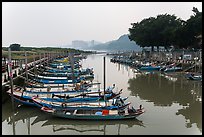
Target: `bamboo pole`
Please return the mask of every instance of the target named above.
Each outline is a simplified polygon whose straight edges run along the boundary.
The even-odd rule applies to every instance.
[[[47,66],[48,64],[50,55],[48,51],[47,54]]]
[[[202,59],[202,55],[201,50],[200,48],[200,56],[199,65],[200,73],[202,73],[201,65],[202,61],[201,63]]]
[[[45,51],[44,54],[43,64],[45,67]]]
[[[104,61],[104,97],[105,105],[107,105],[105,93],[106,82],[105,79],[106,79],[105,74],[106,76],[105,71],[105,66],[106,68],[105,63],[105,55],[103,59]]]
[[[41,61],[42,58],[41,53],[39,53],[40,57],[40,73],[42,70],[42,59]]]
[[[33,53],[33,57],[34,67],[34,74],[36,77],[36,71],[37,73],[36,66],[35,57],[35,53]]]
[[[12,68],[11,55],[11,51],[9,47],[8,51],[9,49],[9,56],[8,65],[8,69],[10,80],[11,92],[11,96],[12,104],[14,104],[13,90],[13,79]]]
[[[12,66],[11,55],[11,51],[9,47],[8,51],[9,55],[8,66],[8,71],[10,79],[11,93],[12,108],[12,112],[13,110],[12,115],[12,123],[13,135],[15,135],[15,123],[14,116],[15,118],[14,111],[15,111],[14,108],[14,104],[13,89],[13,81]]]
[[[75,76],[74,78],[74,66],[73,55],[74,54],[70,53],[70,57],[71,65],[72,79],[73,86],[76,86],[74,80]],[[67,72],[67,74],[68,74],[68,73]]]
[[[25,65],[26,77],[26,81],[25,83],[27,86],[28,82],[28,70],[27,57],[27,51],[25,51]]]

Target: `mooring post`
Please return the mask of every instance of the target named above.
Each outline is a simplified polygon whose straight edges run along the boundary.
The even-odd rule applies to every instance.
[[[49,56],[49,52],[46,52],[46,64],[48,64]]]
[[[41,53],[39,53],[39,55],[40,59],[39,57],[40,63],[40,68],[39,66],[40,70],[41,72],[41,64],[42,66],[41,60],[42,62],[41,57]]]
[[[34,75],[36,76],[37,71],[36,66],[35,57],[35,53],[33,53],[33,57],[34,69]]]
[[[71,65],[72,79],[73,86],[76,86],[74,80],[75,79],[74,72],[74,66],[73,53],[70,53],[69,57],[70,56]],[[68,79],[68,76],[67,77]]]
[[[9,50],[9,54],[8,67],[9,75],[10,79],[11,93],[12,106],[14,106],[14,102],[13,91],[13,79],[12,68],[11,55],[11,50],[9,47],[8,52]]]
[[[106,68],[105,63],[105,55],[103,59],[104,61],[104,97],[105,105],[107,105],[105,93],[106,81],[106,79],[105,74],[106,76],[105,71],[105,66]]]
[[[45,67],[45,59],[46,55],[45,57],[45,51],[44,54],[43,64]]]
[[[202,55],[201,50],[200,48],[200,55],[199,60],[200,58],[199,63],[199,68],[200,74],[202,71],[201,65],[202,61],[201,63],[202,59]]]
[[[26,81],[25,83],[27,86],[28,82],[28,70],[27,57],[27,51],[25,51],[25,65],[26,77]]]

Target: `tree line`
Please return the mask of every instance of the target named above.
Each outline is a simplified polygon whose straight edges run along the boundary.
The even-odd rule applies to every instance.
[[[156,16],[158,17],[151,17],[143,19],[141,22],[131,23],[132,27],[130,29],[129,27],[129,32],[128,36],[131,41],[135,41],[140,47],[151,47],[151,50],[154,51],[154,47],[157,47],[157,51],[159,48],[159,46],[162,46],[168,51],[169,48],[173,46],[176,49],[201,49],[202,47],[202,12],[200,12],[197,8],[193,7],[193,15],[191,15],[189,19],[185,21],[181,19],[174,15],[165,14],[159,15]]]
[[[9,47],[11,50],[12,51],[26,51],[41,52],[39,51],[45,52],[43,51],[52,52],[63,52],[78,53],[94,53],[91,51],[85,51],[72,48],[66,48],[50,47],[38,47],[40,48],[36,47],[21,47],[21,45],[16,43],[12,44],[9,46]],[[2,47],[2,50],[7,51],[8,51],[8,47],[4,47]]]

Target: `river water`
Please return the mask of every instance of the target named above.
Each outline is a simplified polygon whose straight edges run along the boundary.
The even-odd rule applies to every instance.
[[[128,97],[127,102],[131,102],[131,105],[137,108],[141,103],[147,112],[133,120],[96,121],[80,120],[71,120],[53,117],[44,113],[37,108],[33,107],[23,106],[17,107],[13,113],[12,108],[11,101],[9,100],[2,105],[2,134],[5,135],[79,135],[202,135],[202,83],[197,81],[192,81],[186,80],[182,74],[171,74],[165,75],[158,73],[146,73],[140,74],[136,73],[134,69],[124,65],[110,62],[111,56],[106,56],[106,86],[111,86],[112,84],[116,84],[115,91],[123,89],[122,97]],[[87,59],[82,60],[82,64],[83,68],[89,67],[94,69],[95,76],[94,81],[101,82],[101,87],[103,87],[104,81],[103,60],[104,54],[97,54],[95,55],[88,55]]]

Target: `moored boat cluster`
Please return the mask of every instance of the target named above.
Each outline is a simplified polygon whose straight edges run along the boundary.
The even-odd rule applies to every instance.
[[[126,55],[126,56],[119,55],[115,55],[109,60],[114,63],[124,64],[129,66],[135,69],[135,72],[139,73],[150,72],[159,72],[163,75],[169,76],[168,75],[170,74],[179,72],[183,73],[185,78],[189,80],[203,81],[202,80],[202,72],[193,72],[193,69],[197,70],[196,69],[196,68],[198,65],[194,63],[193,65],[192,62],[189,66],[189,64],[186,64],[185,68],[183,64],[179,62],[167,61],[157,61],[149,59],[134,58],[134,59]]]
[[[128,119],[135,118],[140,115],[144,113],[144,109],[141,104],[137,109],[129,105],[132,103],[126,101],[128,97],[123,98],[121,97],[122,89],[118,91],[115,91],[115,84],[106,88],[100,88],[101,83],[93,82],[94,77],[94,73],[93,68],[82,68],[82,65],[80,64],[80,60],[75,60],[74,57],[69,57],[65,58],[56,59],[46,65],[40,65],[35,67],[37,68],[33,71],[28,71],[26,76],[25,87],[21,87],[16,85],[13,86],[13,90],[8,90],[7,93],[13,97],[17,101],[24,105],[35,106],[40,108],[44,112],[55,116],[60,117],[71,119],[93,119],[97,120],[112,119]]]

